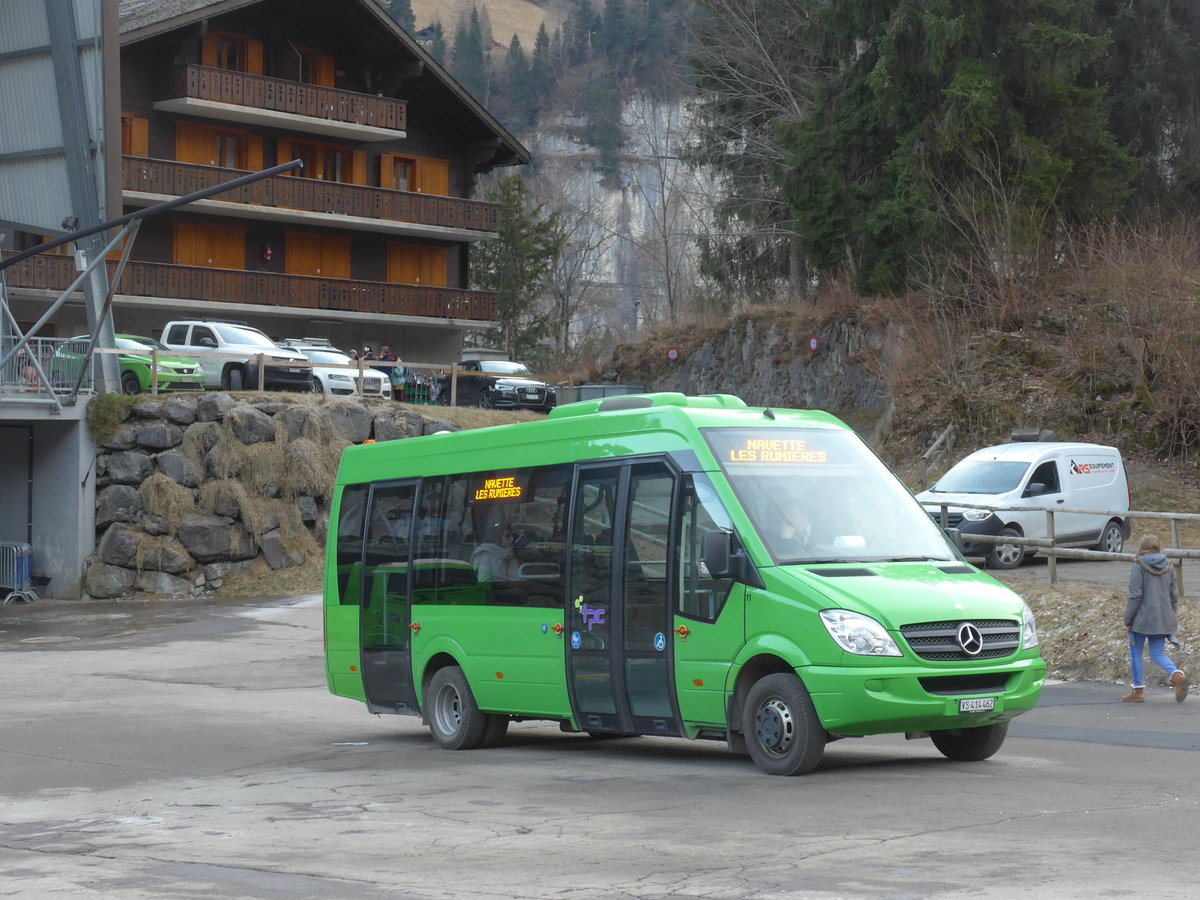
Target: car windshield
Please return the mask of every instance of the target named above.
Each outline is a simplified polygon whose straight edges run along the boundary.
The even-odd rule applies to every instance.
[[[163,351],[169,350],[156,340],[146,337],[137,337],[117,336],[115,340],[117,349],[140,351],[156,350]]]
[[[311,361],[315,363],[327,365],[351,365],[354,363],[350,359],[347,354],[337,350],[323,349],[300,349],[299,352]],[[287,349],[296,349],[294,348],[284,348]]]
[[[263,333],[250,328],[227,325],[214,325],[213,327],[226,343],[257,346],[272,350],[279,350],[278,346]]]
[[[1017,488],[1030,464],[1021,461],[973,460],[964,460],[955,466],[930,488],[931,492],[977,494],[990,495],[1007,493]]]
[[[528,367],[523,364],[518,362],[499,360],[480,361],[480,371],[487,374],[516,375],[530,375],[532,374]]]
[[[884,465],[853,433],[829,429],[706,429],[703,434],[751,522],[777,564],[927,560],[949,561],[957,558],[947,538],[902,483]]]

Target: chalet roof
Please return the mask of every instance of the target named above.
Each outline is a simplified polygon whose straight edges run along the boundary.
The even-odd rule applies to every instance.
[[[423,104],[438,111],[440,118],[482,149],[488,144],[496,147],[489,165],[511,165],[528,163],[530,152],[481,104],[442,67],[417,40],[406,32],[373,0],[295,0],[290,9],[328,17],[331,26],[354,28],[356,41],[364,50],[375,49],[381,58],[394,57],[397,43],[423,65],[422,74],[404,81],[404,99]],[[119,0],[118,13],[122,45],[139,42],[229,12],[269,0]]]

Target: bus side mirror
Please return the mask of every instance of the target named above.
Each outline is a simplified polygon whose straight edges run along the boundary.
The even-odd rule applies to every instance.
[[[721,530],[705,531],[702,540],[702,561],[711,578],[725,578],[731,576],[731,548],[730,533]]]

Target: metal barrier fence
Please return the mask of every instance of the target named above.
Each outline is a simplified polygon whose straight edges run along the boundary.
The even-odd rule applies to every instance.
[[[39,596],[32,586],[32,550],[28,543],[20,542],[0,541],[0,593],[8,591],[2,603],[6,605],[16,599],[32,602],[38,600]]]
[[[1167,557],[1175,560],[1176,575],[1179,592],[1183,593],[1182,559],[1200,559],[1200,549],[1181,548],[1181,522],[1200,523],[1200,514],[1127,510],[1091,510],[1056,507],[999,507],[980,504],[958,503],[941,503],[940,508],[940,521],[944,529],[948,527],[949,507],[986,510],[994,512],[1043,512],[1046,517],[1046,536],[1041,538],[1022,537],[1007,535],[989,535],[970,533],[962,537],[966,542],[996,545],[1014,545],[1032,548],[1047,557],[1047,581],[1049,585],[1057,585],[1057,558],[1066,558],[1133,562],[1137,556],[1131,552],[1118,553],[1058,545],[1056,541],[1055,514],[1082,514],[1106,518],[1163,520],[1171,524],[1171,546],[1161,550]]]
[[[10,395],[36,395],[65,394],[73,388],[82,368],[82,363],[88,342],[56,338],[31,338],[28,343],[0,367],[0,392]],[[93,374],[89,365],[81,384],[81,391],[91,391],[93,387]]]

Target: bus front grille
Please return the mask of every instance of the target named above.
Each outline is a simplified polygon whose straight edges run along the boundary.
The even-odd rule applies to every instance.
[[[963,661],[1000,658],[1016,652],[1020,644],[1020,623],[1009,620],[952,620],[948,621],[911,624],[900,627],[900,631],[914,653],[922,659],[933,661]],[[969,652],[973,632],[969,630],[964,634],[964,626],[972,626],[982,644],[978,652]],[[964,646],[962,637],[966,637],[968,646]]]

